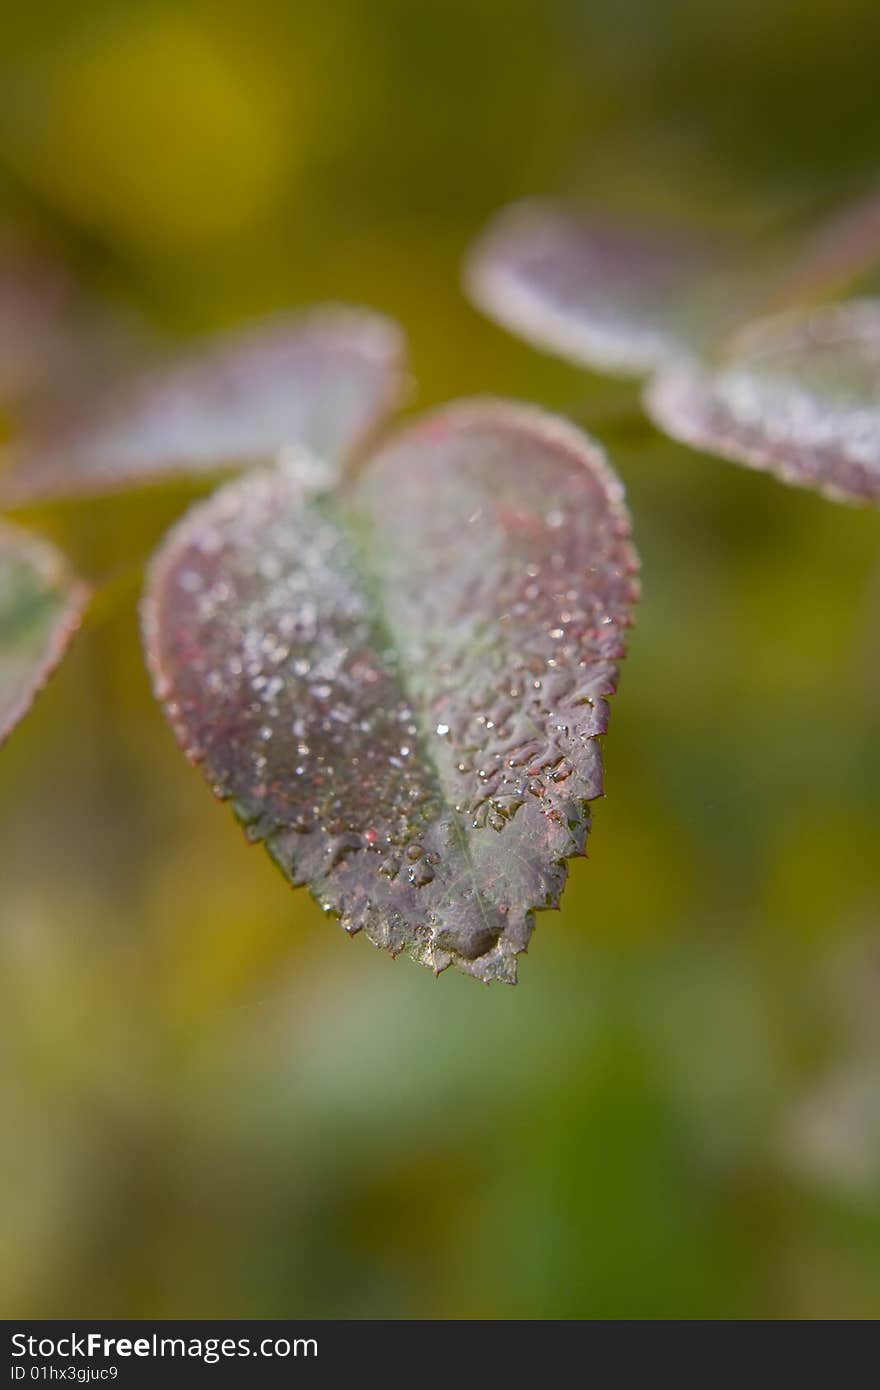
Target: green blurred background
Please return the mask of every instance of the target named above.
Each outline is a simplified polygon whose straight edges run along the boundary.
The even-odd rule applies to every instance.
[[[562,913],[542,916],[515,991],[428,972],[346,939],[303,892],[293,894],[183,761],[148,690],[135,622],[140,563],[188,496],[171,490],[33,514],[87,575],[112,579],[63,669],[1,755],[0,833],[0,1311],[7,1316],[407,1317],[880,1316],[880,716],[880,521],[665,443],[626,412],[636,393],[543,357],[479,318],[457,288],[461,253],[492,209],[522,193],[573,192],[637,212],[701,217],[751,232],[867,189],[879,168],[876,72],[880,19],[875,0],[666,0],[373,0],[66,3],[7,13],[0,70],[0,194],[6,206],[52,232],[90,284],[182,336],[327,296],[371,304],[401,318],[410,336],[420,404],[485,391],[532,399],[596,421],[629,488],[646,589],[606,744],[608,796],[596,809],[590,861],[575,863]]]

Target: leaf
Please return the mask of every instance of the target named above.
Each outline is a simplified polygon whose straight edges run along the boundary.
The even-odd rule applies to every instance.
[[[736,336],[718,367],[683,364],[659,376],[647,391],[646,406],[655,423],[672,437],[691,446],[772,473],[791,484],[809,486],[836,500],[880,502],[880,300],[857,300],[821,309],[792,312],[756,323]]]
[[[836,292],[876,265],[880,254],[880,196],[876,193],[802,229],[769,232],[753,242],[700,230],[621,222],[599,214],[585,214],[552,202],[524,202],[505,209],[492,222],[468,258],[465,284],[474,302],[491,317],[538,346],[599,371],[640,376],[692,357],[748,320]]]
[[[694,292],[718,265],[729,261],[708,238],[691,232],[630,225],[599,216],[581,216],[559,204],[526,201],[503,210],[483,235],[469,257],[465,272],[466,289],[476,304],[491,317],[538,346],[599,371],[641,376],[690,351],[698,326],[693,304]]]
[[[584,852],[591,800],[603,789],[599,745],[636,592],[636,562],[622,488],[598,447],[571,425],[541,412],[504,403],[472,402],[447,407],[399,434],[341,492],[316,494],[287,466],[239,479],[196,508],[174,530],[153,566],[144,607],[145,640],[155,686],[182,746],[294,884],[307,883],[326,909],[394,954],[406,950],[438,973],[451,964],[483,980],[516,980],[516,956],[530,940],[533,909],[557,906],[566,876],[565,858]]]
[[[801,235],[784,267],[780,267],[775,293],[764,307],[767,313],[817,299],[828,299],[849,292],[874,273],[880,263],[880,190],[875,188],[865,196],[836,209],[830,214],[818,220]]]
[[[6,472],[0,472],[0,503],[10,506],[50,498],[107,492],[172,475],[209,473],[271,460],[285,445],[306,448],[333,465],[355,448],[387,412],[401,401],[406,385],[402,334],[390,320],[366,311],[326,306],[299,316],[286,316],[220,340],[174,364],[157,367],[98,400],[84,402],[78,410],[38,426],[9,453]]]
[[[23,716],[59,662],[81,619],[87,598],[87,589],[71,577],[61,556],[50,544],[6,523],[0,523],[0,744],[6,739],[14,726]]]
[[[71,285],[58,263],[26,243],[18,229],[4,221],[0,226],[0,401],[4,406],[18,399],[38,384],[58,355],[57,344],[69,314],[72,295]]]

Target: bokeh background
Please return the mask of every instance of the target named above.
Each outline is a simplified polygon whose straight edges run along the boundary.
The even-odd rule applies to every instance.
[[[423,405],[482,391],[530,398],[597,422],[629,489],[646,588],[606,743],[607,797],[596,809],[589,861],[575,863],[562,913],[542,915],[516,990],[430,973],[344,936],[301,891],[294,895],[182,760],[147,687],[135,619],[142,561],[189,495],[167,490],[32,514],[88,576],[109,581],[65,666],[3,752],[0,768],[0,1312],[10,1316],[423,1317],[872,1317],[880,1315],[880,520],[664,443],[629,410],[636,393],[540,355],[477,316],[457,288],[461,253],[494,208],[519,194],[570,191],[635,213],[692,216],[754,234],[867,190],[879,172],[876,74],[880,19],[875,0],[666,0],[359,0],[61,3],[10,10],[0,60],[0,199],[10,214],[51,237],[90,288],[181,337],[327,297],[375,305],[406,324]]]

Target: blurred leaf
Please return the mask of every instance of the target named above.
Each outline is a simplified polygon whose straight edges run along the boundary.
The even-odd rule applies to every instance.
[[[527,201],[504,210],[490,225],[470,255],[466,270],[466,284],[472,298],[486,313],[535,344],[598,370],[631,375],[643,374],[686,351],[691,338],[687,318],[687,300],[697,279],[714,265],[710,242],[690,233],[621,224],[604,217],[582,217],[560,205]]]
[[[399,404],[406,387],[403,338],[395,324],[371,312],[329,305],[295,316],[282,316],[262,326],[238,332],[173,364],[160,366],[53,419],[35,421],[30,433],[8,451],[6,470],[0,474],[0,503],[10,506],[51,498],[103,493],[177,474],[217,473],[230,467],[268,461],[286,445],[303,447],[333,462],[356,447],[391,407]]]
[[[535,908],[558,906],[569,857],[583,853],[589,822],[588,802],[603,790],[599,744],[636,591],[636,561],[620,484],[593,443],[561,419],[505,403],[477,402],[449,406],[396,436],[345,489],[333,496],[305,484],[295,463],[237,481],[197,508],[174,530],[153,568],[145,608],[145,637],[155,684],[183,747],[277,862],[293,884],[307,883],[324,907],[395,955],[403,950],[438,972],[450,965],[484,980],[516,980],[516,956],[529,942]]]
[[[860,280],[874,272],[880,263],[880,190],[875,188],[871,193],[848,204],[819,220],[803,236],[796,255],[782,273],[774,304],[768,304],[768,310],[785,307],[805,299],[829,298],[852,289]]]
[[[11,224],[3,223],[0,227],[0,400],[4,405],[26,394],[38,384],[59,354],[59,340],[66,329],[71,307],[72,286],[59,263],[44,255]]]
[[[744,247],[730,235],[710,234],[707,230],[626,222],[548,202],[524,202],[505,209],[492,221],[469,256],[465,272],[466,286],[474,302],[493,318],[536,345],[599,371],[628,375],[647,374],[714,342],[753,316],[844,289],[880,260],[880,195],[874,194],[797,233],[768,232],[762,239]]]
[[[0,409],[8,410],[16,426],[26,419],[42,420],[84,395],[102,388],[111,372],[118,378],[124,368],[142,364],[158,337],[155,330],[132,304],[123,304],[108,293],[93,291],[75,263],[77,258],[63,241],[28,217],[0,220]],[[0,487],[5,464],[0,455]]]
[[[755,323],[735,337],[717,368],[684,363],[660,374],[647,391],[647,409],[659,427],[678,440],[754,468],[768,470],[790,484],[813,487],[834,500],[873,501],[880,499],[880,301],[862,300],[816,310],[793,312]]]
[[[6,739],[14,726],[24,715],[60,660],[80,621],[86,602],[86,589],[69,575],[63,559],[51,545],[9,525],[0,523],[0,744]]]

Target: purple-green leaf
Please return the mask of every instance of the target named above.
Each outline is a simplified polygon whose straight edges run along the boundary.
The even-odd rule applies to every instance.
[[[532,343],[595,370],[626,375],[644,375],[693,356],[750,319],[843,290],[880,260],[880,197],[876,193],[811,226],[784,236],[776,231],[745,246],[740,239],[703,230],[624,222],[551,202],[524,202],[505,209],[490,223],[467,260],[464,281],[472,299],[487,314]]]
[[[81,619],[87,597],[86,587],[72,578],[62,557],[50,544],[16,527],[0,522],[0,744],[20,721],[60,660]]]
[[[191,511],[172,533],[153,566],[144,607],[145,640],[156,691],[184,748],[294,884],[305,883],[346,928],[440,971],[450,965],[483,980],[516,980],[516,957],[529,943],[535,909],[558,905],[569,857],[584,853],[590,802],[603,789],[599,746],[636,593],[636,560],[621,486],[597,446],[571,425],[536,410],[498,402],[466,402],[443,409],[401,432],[337,493],[317,493],[285,464],[237,480]]]
[[[646,393],[647,408],[655,423],[670,436],[694,447],[772,473],[791,484],[811,487],[836,500],[880,502],[880,300],[864,300],[780,315],[754,324],[736,336],[717,365],[681,364],[657,377]]]
[[[11,506],[51,498],[104,493],[173,475],[212,473],[269,461],[287,445],[307,450],[335,465],[365,439],[384,415],[401,402],[407,386],[402,335],[394,323],[372,312],[327,305],[299,316],[285,316],[222,339],[179,361],[154,368],[131,381],[38,424],[8,452],[5,468],[0,465],[0,504]]]
[[[538,346],[596,370],[639,376],[689,351],[697,329],[693,292],[719,264],[719,250],[707,237],[686,231],[620,223],[606,217],[581,215],[559,204],[536,202],[518,203],[502,211],[491,223],[470,254],[465,271],[466,286],[473,301],[491,317]]]

